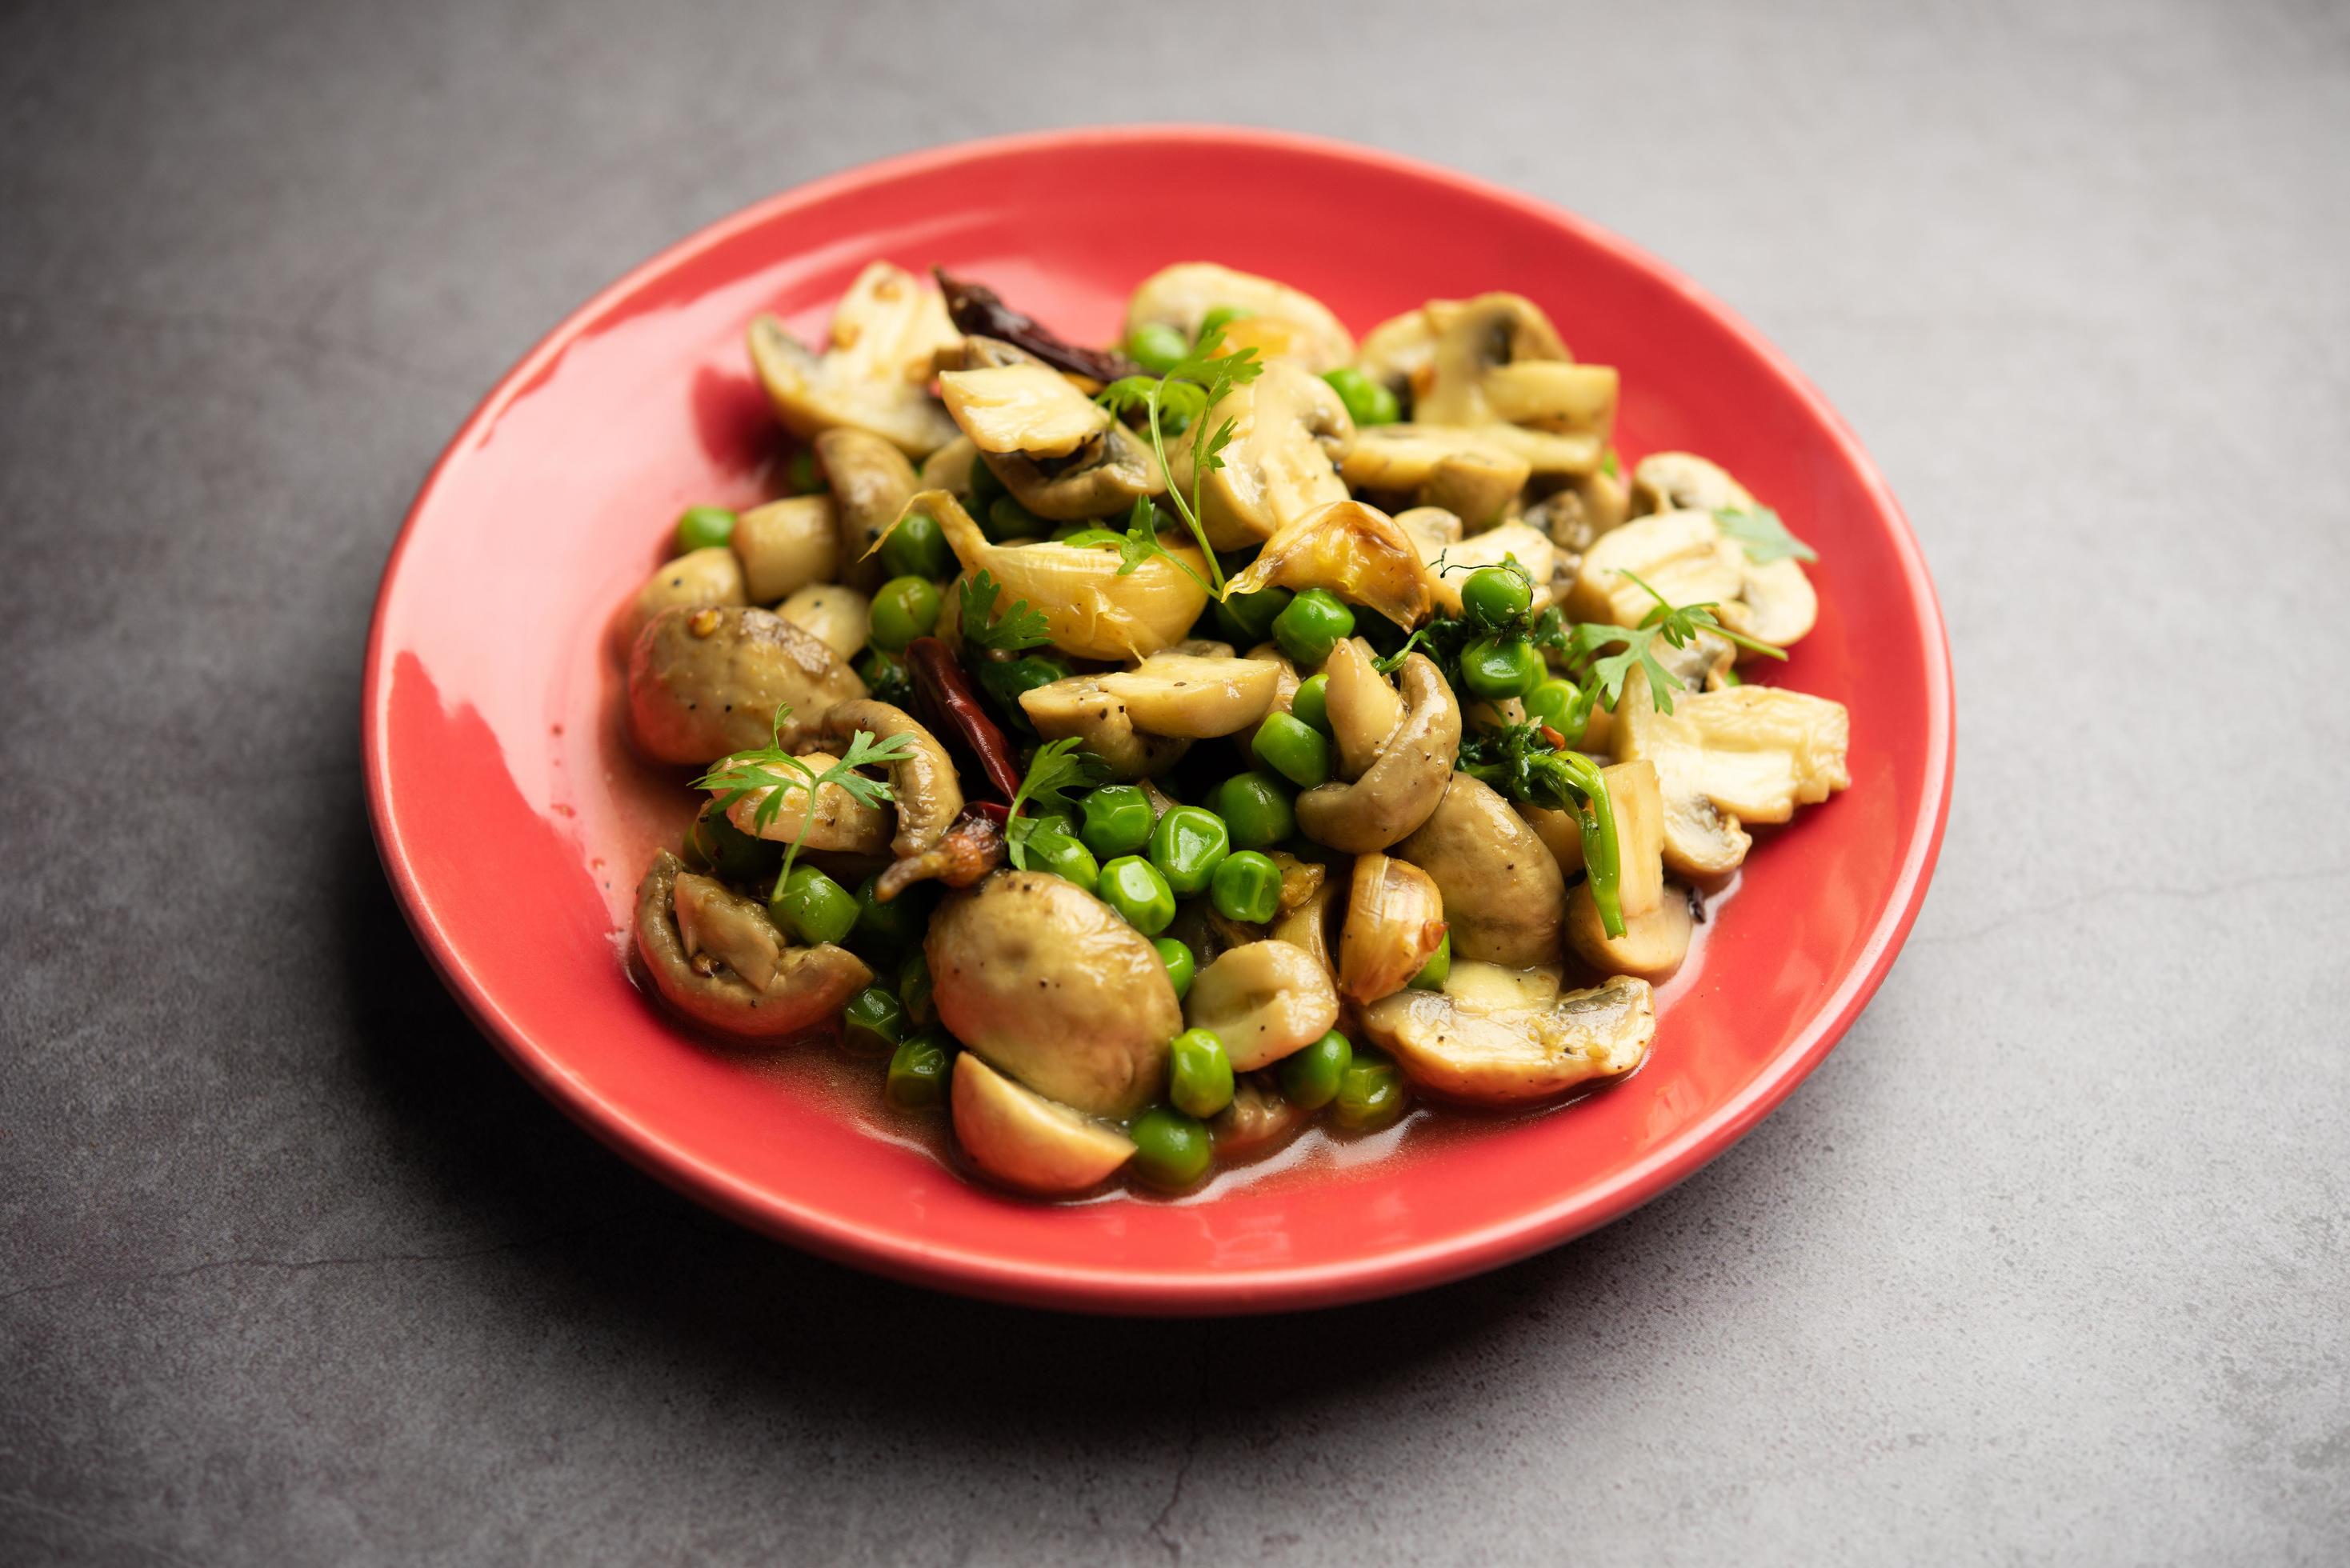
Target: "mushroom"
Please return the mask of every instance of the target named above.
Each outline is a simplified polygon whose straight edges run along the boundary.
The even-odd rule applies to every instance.
[[[1337,754],[1337,774],[1343,780],[1357,780],[1367,770],[1404,717],[1405,701],[1377,667],[1374,653],[1360,638],[1348,638],[1335,643],[1321,672],[1326,676],[1325,711]]]
[[[1431,300],[1423,311],[1435,341],[1423,388],[1415,400],[1414,417],[1423,422],[1451,425],[1517,424],[1555,431],[1604,431],[1614,416],[1617,376],[1611,368],[1576,365],[1544,313],[1523,296],[1496,292],[1464,300]]]
[[[1026,446],[1006,451],[977,444],[972,448],[1024,508],[1038,517],[1061,523],[1124,514],[1137,498],[1163,494],[1166,483],[1158,459],[1141,437],[1087,401],[1086,406],[1102,417],[1093,422],[1093,432],[1073,448],[1051,456]],[[1027,366],[1041,370],[1046,367],[1018,347],[984,337],[972,337],[964,344],[966,366],[971,369]],[[943,486],[966,494],[970,487],[966,464],[959,483]]]
[[[754,366],[781,422],[805,439],[841,426],[863,430],[891,441],[910,456],[920,457],[953,439],[954,423],[927,392],[933,354],[941,348],[961,340],[938,294],[901,269],[878,259],[862,271],[835,309],[828,348],[819,358],[794,338],[775,317],[762,315],[753,321],[748,339]]]
[[[873,979],[868,965],[845,950],[828,943],[810,948],[791,948],[757,902],[733,892],[716,880],[690,872],[673,853],[659,851],[639,887],[633,930],[638,951],[658,991],[680,1011],[714,1029],[746,1037],[771,1039],[795,1034],[837,1017],[848,1000]]]
[[[1475,968],[1456,960],[1444,991],[1400,991],[1362,1011],[1364,1033],[1390,1054],[1415,1088],[1431,1095],[1480,1106],[1514,1106],[1547,1099],[1580,1085],[1628,1074],[1643,1062],[1656,1034],[1653,992],[1647,981],[1618,975],[1592,989],[1569,992],[1540,1003],[1475,994],[1468,981]]]
[[[894,736],[908,736],[908,743],[885,765],[895,809],[896,829],[889,846],[899,859],[920,855],[935,847],[958,818],[965,803],[955,767],[941,742],[914,717],[896,706],[873,699],[857,699],[836,703],[824,718],[820,732],[825,740],[846,750],[860,732],[885,741]]]
[[[1406,712],[1368,766],[1354,782],[1326,784],[1302,793],[1295,805],[1300,830],[1315,842],[1358,855],[1384,848],[1412,833],[1436,811],[1451,778],[1461,740],[1461,709],[1439,669],[1424,656],[1414,651],[1406,657],[1398,680]]]
[[[1326,877],[1296,905],[1284,909],[1266,932],[1269,937],[1297,947],[1311,956],[1335,987],[1338,979],[1340,966],[1333,949],[1332,928],[1346,906],[1347,888],[1333,877]]]
[[[1207,560],[1194,545],[1175,543],[1124,573],[1118,552],[1047,542],[1016,545],[993,545],[955,496],[942,491],[922,491],[908,500],[907,512],[923,511],[938,521],[951,546],[967,572],[989,571],[1001,587],[999,609],[1023,600],[1045,619],[1045,634],[1055,647],[1073,657],[1107,660],[1146,658],[1185,636],[1207,604]]]
[[[1274,712],[1287,713],[1291,711],[1295,694],[1302,681],[1295,666],[1275,642],[1266,641],[1252,649],[1246,656],[1252,659],[1274,663],[1277,667],[1274,696],[1266,711],[1266,717]],[[1233,733],[1246,766],[1253,768],[1257,765],[1253,748],[1255,735],[1263,722],[1263,715],[1257,722]]]
[[[1790,556],[1759,563],[1740,545],[1737,561],[1742,581],[1732,594],[1724,594],[1724,620],[1747,635],[1779,647],[1787,647],[1811,631],[1817,618],[1817,596],[1799,561]],[[1718,519],[1722,512],[1754,511],[1758,504],[1752,493],[1717,463],[1687,452],[1652,452],[1633,468],[1630,502],[1634,516],[1695,511]]]
[[[930,850],[893,861],[879,873],[875,888],[875,900],[887,904],[915,885],[935,880],[951,888],[970,887],[1005,863],[1007,852],[1003,825],[978,804],[967,803],[944,835]]]
[[[773,842],[800,845],[803,849],[876,856],[889,845],[890,815],[877,805],[867,805],[837,783],[827,783],[816,791],[813,802],[806,788],[783,790],[783,797],[763,826],[758,818],[761,808],[776,791],[772,786],[744,793],[726,808],[728,819],[743,833]],[[839,757],[816,751],[797,758],[817,776],[839,763]]]
[[[1635,575],[1675,606],[1735,600],[1744,581],[1744,553],[1724,535],[1710,512],[1675,511],[1636,519],[1599,538],[1584,556],[1565,607],[1571,619],[1636,627],[1656,605],[1656,598],[1633,579]]]
[[[968,496],[972,489],[972,473],[978,458],[977,449],[968,437],[958,434],[955,439],[931,454],[922,463],[918,475],[918,488],[927,490],[945,490],[960,497]]]
[[[1356,436],[1354,422],[1334,388],[1294,364],[1275,361],[1251,382],[1233,385],[1199,418],[1211,431],[1230,421],[1233,434],[1221,454],[1221,466],[1198,478],[1204,530],[1211,545],[1220,550],[1244,548],[1273,537],[1286,526],[1319,507],[1347,500],[1348,489],[1336,466]],[[1168,449],[1169,483],[1187,493],[1194,489],[1195,439],[1174,441]]]
[[[1607,935],[1588,881],[1578,885],[1569,897],[1565,920],[1566,946],[1591,967],[1602,973],[1634,976],[1653,984],[1662,983],[1677,971],[1687,955],[1693,931],[1693,917],[1688,899],[1677,884],[1652,908],[1639,915],[1625,910],[1623,936]]]
[[[1039,1197],[1070,1197],[1097,1187],[1135,1154],[1137,1146],[1118,1130],[1035,1093],[993,1070],[972,1053],[959,1054],[951,1078],[951,1111],[957,1141],[981,1172],[1008,1187]]]
[[[747,603],[742,570],[731,549],[723,545],[713,545],[675,557],[660,567],[639,590],[619,623],[620,648],[623,657],[652,617],[671,607],[740,606]]]
[[[1357,1004],[1372,1002],[1406,986],[1435,954],[1447,933],[1443,904],[1436,882],[1420,867],[1382,853],[1373,853],[1356,859],[1339,950],[1339,991]]]
[[[700,764],[775,742],[795,752],[813,737],[816,723],[836,701],[864,695],[863,682],[816,636],[767,611],[749,607],[678,607],[663,610],[648,623],[631,649],[627,680],[629,734],[640,753],[653,762]],[[782,708],[790,709],[778,732],[770,730]]]
[[[833,498],[819,494],[786,498],[740,513],[728,543],[741,565],[749,601],[772,606],[808,584],[832,579],[840,559],[839,537]]]
[[[919,484],[913,466],[894,444],[862,430],[842,428],[821,432],[814,441],[814,452],[828,482],[837,531],[837,570],[819,574],[819,577],[835,577],[868,595],[887,576],[879,559],[868,559],[882,535],[893,524]]]
[[[1534,613],[1548,608],[1553,598],[1552,583],[1556,549],[1541,530],[1522,522],[1507,522],[1463,538],[1438,542],[1434,550],[1426,547],[1439,530],[1423,522],[1415,535],[1424,551],[1432,598],[1438,613],[1456,617],[1462,613],[1461,588],[1471,571],[1514,560],[1530,578]],[[1422,519],[1450,515],[1430,508],[1419,508],[1410,514]]]
[[[1178,653],[1170,650],[1144,659],[1133,670],[1107,672],[1096,678],[1100,690],[1123,703],[1135,728],[1153,735],[1201,739],[1227,735],[1260,722],[1271,707],[1278,684],[1280,666],[1273,661]]]
[[[973,889],[949,895],[932,919],[925,944],[938,1015],[944,1027],[993,1066],[1043,1095],[1091,1115],[1124,1118],[1144,1108],[1165,1086],[1169,1041],[1184,1026],[1172,985],[1152,943],[1091,894],[1056,875],[1007,869],[993,874]]]
[[[1189,1026],[1211,1030],[1222,1040],[1235,1073],[1264,1067],[1318,1040],[1336,1023],[1339,1000],[1326,970],[1306,950],[1285,941],[1267,940],[1232,948],[1198,970],[1184,1001],[1184,1018]]]
[[[1347,364],[1354,354],[1353,340],[1335,316],[1321,302],[1286,285],[1211,263],[1195,262],[1171,265],[1142,281],[1129,299],[1126,320],[1127,333],[1150,323],[1171,326],[1195,339],[1208,313],[1219,307],[1245,312],[1257,325],[1252,337],[1268,360],[1293,359],[1314,376]],[[1284,329],[1275,334],[1263,330],[1268,323]]]
[[[1432,605],[1425,571],[1412,541],[1388,514],[1357,501],[1341,499],[1304,513],[1283,525],[1247,567],[1230,580],[1227,592],[1237,596],[1276,586],[1297,591],[1316,587],[1376,610],[1407,630],[1427,619]]]
[[[1358,430],[1341,467],[1345,483],[1357,490],[1414,497],[1419,504],[1440,506],[1480,525],[1491,521],[1515,499],[1534,471],[1528,457],[1510,448],[1497,427],[1455,428],[1406,421]]]
[[[1042,740],[1076,739],[1106,763],[1114,780],[1130,781],[1166,772],[1183,757],[1190,745],[1186,739],[1141,733],[1125,701],[1106,689],[1100,675],[1076,675],[1021,692],[1019,703]]]
[[[775,608],[777,616],[814,634],[843,659],[850,659],[866,646],[869,636],[870,599],[862,592],[837,583],[809,584],[790,595]]]
[[[1455,957],[1522,968],[1557,961],[1565,886],[1556,863],[1539,837],[1500,794],[1468,774],[1455,774],[1434,811],[1419,829],[1396,846],[1395,853],[1426,871],[1440,891]]]
[[[1405,408],[1409,409],[1426,386],[1434,366],[1437,337],[1424,308],[1417,307],[1381,322],[1362,338],[1357,352],[1356,366],[1366,377],[1393,391]]]
[[[1629,499],[1630,514],[1634,517],[1675,511],[1703,511],[1753,507],[1755,498],[1725,470],[1710,460],[1683,451],[1648,453],[1632,468]]]
[[[1236,1079],[1232,1102],[1210,1120],[1210,1131],[1219,1162],[1228,1162],[1255,1154],[1281,1143],[1310,1123],[1313,1116],[1281,1094],[1274,1073],[1262,1070]]]
[[[1584,552],[1603,535],[1621,525],[1627,518],[1628,493],[1622,472],[1605,464],[1586,474],[1572,476],[1563,486],[1529,508],[1523,521],[1545,532],[1555,547],[1565,576],[1571,579]]]
[[[1016,453],[1041,459],[1067,457],[1113,422],[1110,412],[1079,390],[1062,373],[1040,363],[1029,361],[983,365],[941,373],[939,385],[949,413],[982,454]]]
[[[1662,854],[1664,805],[1655,765],[1643,760],[1602,767],[1600,774],[1611,803],[1617,840],[1619,909],[1627,919],[1651,911],[1663,898]],[[1586,869],[1579,815],[1519,801],[1513,807],[1539,836],[1565,876],[1572,877]]]
[[[1648,760],[1655,764],[1670,828],[1670,803],[1675,794],[1702,794],[1721,812],[1744,822],[1785,822],[1798,804],[1817,804],[1847,785],[1848,713],[1842,704],[1804,693],[1753,684],[1679,695],[1670,713],[1657,711],[1648,698],[1647,674],[1635,670],[1617,708],[1617,753],[1624,762]]]

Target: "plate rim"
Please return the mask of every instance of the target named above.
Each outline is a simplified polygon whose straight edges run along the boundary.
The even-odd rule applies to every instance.
[[[1729,1149],[1782,1102],[1833,1050],[1882,984],[1920,913],[1944,837],[1954,784],[1955,694],[1947,623],[1916,532],[1878,467],[1827,398],[1757,328],[1674,266],[1572,211],[1475,176],[1396,152],[1318,135],[1253,127],[1173,122],[1071,127],[960,140],[860,163],[785,189],[725,215],[651,254],[564,316],[503,374],[451,437],[419,487],[386,557],[370,617],[362,676],[362,764],[372,838],[403,917],[441,980],[475,1025],[527,1081],[601,1142],[667,1185],[749,1227],[829,1259],[911,1283],[1025,1305],[1129,1315],[1196,1315],[1305,1310],[1404,1293],[1487,1271],[1573,1240],[1663,1194]],[[651,279],[789,213],[874,182],[969,162],[1105,141],[1268,151],[1335,160],[1447,187],[1563,230],[1649,277],[1743,344],[1824,429],[1884,518],[1918,628],[1927,700],[1926,798],[1897,870],[1890,898],[1843,980],[1796,1035],[1741,1092],[1617,1175],[1512,1217],[1437,1240],[1330,1262],[1227,1274],[1028,1262],[946,1242],[911,1243],[880,1235],[729,1175],[601,1097],[536,1043],[473,974],[436,916],[400,827],[384,743],[388,614],[402,561],[420,520],[478,438],[598,319]]]

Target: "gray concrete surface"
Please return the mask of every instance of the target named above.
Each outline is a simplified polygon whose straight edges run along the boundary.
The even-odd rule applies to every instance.
[[[2350,574],[2350,15],[2338,5],[1593,5],[988,7],[21,3],[0,11],[0,1558],[11,1562],[2341,1562],[2350,1555],[2350,995],[2344,578]],[[1420,1298],[1300,1319],[1172,1325],[1065,1320],[929,1296],[803,1258],[702,1214],[603,1154],[504,1069],[432,981],[379,877],[357,788],[359,645],[379,568],[408,500],[445,436],[509,361],[582,296],[675,235],[805,176],[950,138],[1039,124],[1191,116],[1304,127],[1430,157],[1572,205],[1688,268],[1772,334],[1844,409],[1910,508],[1945,594],[1961,675],[1961,781],[1939,878],[1908,953],[1843,1049],[1756,1135],[1682,1189],[1580,1245]]]

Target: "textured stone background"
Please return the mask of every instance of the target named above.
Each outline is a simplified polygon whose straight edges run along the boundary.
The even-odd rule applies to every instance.
[[[0,6],[0,1558],[12,1562],[858,1561],[2335,1562],[2350,1554],[2350,1067],[2345,577],[2350,576],[2350,15],[2338,5],[975,5],[233,4]],[[1908,505],[1944,590],[1962,683],[1960,784],[1939,881],[1904,960],[1839,1053],[1757,1134],[1678,1191],[1589,1240],[1485,1279],[1392,1303],[1284,1321],[1163,1325],[1064,1320],[924,1295],[806,1259],[703,1215],[604,1154],[521,1085],[442,998],[387,897],[356,777],[359,647],[380,561],[437,448],[502,369],[578,299],[678,234],[803,177],[946,139],[1036,125],[1188,116],[1308,128],[1432,158],[1571,205],[1689,269],[1787,348],[1847,414]]]

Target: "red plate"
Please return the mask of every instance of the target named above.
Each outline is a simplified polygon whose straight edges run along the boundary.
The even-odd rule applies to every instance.
[[[663,1179],[743,1221],[819,1252],[909,1280],[1019,1302],[1118,1312],[1210,1313],[1304,1307],[1398,1293],[1498,1265],[1606,1222],[1689,1175],[1745,1132],[1824,1057],[1885,976],[1925,894],[1950,791],[1954,708],[1944,628],[1919,549],[1882,479],[1828,404],[1754,331],[1664,265],[1565,213],[1451,173],[1363,149],[1263,131],[1180,128],[1064,131],[927,151],[818,182],[728,219],[641,266],[563,323],[506,377],[457,435],[417,500],[388,566],[370,637],[363,700],[369,799],[384,865],[420,940],[463,1004],[525,1074],[593,1132]],[[640,768],[619,742],[603,626],[656,563],[664,525],[685,504],[762,498],[779,447],[742,341],[752,316],[771,309],[813,337],[853,274],[873,256],[974,275],[1081,341],[1114,337],[1127,290],[1165,263],[1208,258],[1288,281],[1323,298],[1357,331],[1430,297],[1517,289],[1544,306],[1581,358],[1622,368],[1621,449],[1692,448],[1724,462],[1819,549],[1820,621],[1776,680],[1845,702],[1852,711],[1852,789],[1759,839],[1743,878],[1664,998],[1654,1060],[1630,1082],[1558,1110],[1513,1120],[1426,1113],[1362,1143],[1314,1136],[1274,1164],[1232,1171],[1177,1202],[1120,1194],[1069,1208],[1015,1201],[968,1182],[937,1158],[938,1130],[880,1113],[873,1067],[821,1049],[763,1062],[691,1037],[634,989],[624,969],[628,898],[653,845],[684,820],[683,777]]]

